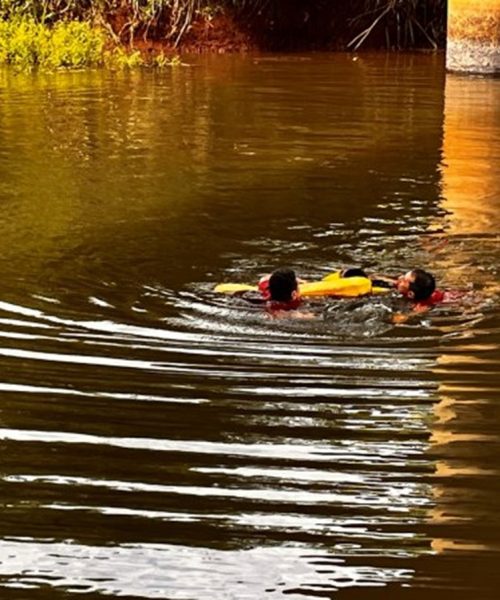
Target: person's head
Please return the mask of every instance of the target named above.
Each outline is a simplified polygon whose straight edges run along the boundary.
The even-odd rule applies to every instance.
[[[396,286],[398,291],[405,296],[417,302],[423,302],[430,298],[436,288],[435,284],[435,280],[432,274],[421,269],[415,269],[398,278]]]
[[[269,291],[270,299],[277,302],[289,302],[297,297],[298,283],[295,273],[293,270],[286,268],[281,268],[274,271],[269,278]]]

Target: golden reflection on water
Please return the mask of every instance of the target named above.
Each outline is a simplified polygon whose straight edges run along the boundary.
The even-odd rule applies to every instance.
[[[458,551],[467,553],[493,550],[492,544],[478,543],[471,538],[471,528],[475,523],[479,524],[482,514],[481,499],[492,492],[487,481],[494,481],[498,473],[495,469],[481,465],[481,450],[485,444],[496,442],[497,436],[475,431],[474,413],[487,403],[486,399],[472,398],[462,399],[457,385],[457,393],[453,394],[450,386],[443,382],[438,389],[439,400],[433,407],[433,421],[431,425],[430,452],[439,457],[434,462],[432,493],[434,505],[427,513],[429,525],[442,535],[445,526],[449,537],[431,537],[431,549],[438,554]],[[445,366],[463,362],[459,356],[443,354],[437,358],[434,371],[442,376]],[[461,525],[467,528],[467,534],[461,529]]]
[[[476,551],[483,551],[488,549],[488,546],[480,544],[476,544],[460,542],[454,540],[437,538],[432,540],[431,545],[432,550],[438,553],[443,553],[449,551],[465,551],[469,552]]]
[[[499,128],[500,122],[500,83],[492,78],[481,79],[468,77],[448,75],[445,86],[444,135],[442,165],[442,205],[449,213],[449,234],[498,233],[500,220],[498,216],[500,208],[500,180],[498,176],[497,149],[500,144]]]
[[[435,553],[484,551],[493,549],[491,544],[479,543],[474,539],[474,528],[481,523],[483,502],[488,502],[493,492],[490,483],[498,472],[483,461],[488,444],[494,445],[497,437],[486,430],[482,424],[494,392],[489,382],[463,386],[461,377],[488,369],[491,365],[488,349],[469,345],[466,354],[458,352],[443,353],[438,357],[433,371],[440,382],[438,390],[439,401],[433,407],[434,419],[431,425],[430,452],[435,455],[432,493],[435,505],[427,514],[431,531],[437,531],[431,542],[431,548]],[[455,236],[489,236],[493,244],[499,232],[500,182],[497,171],[500,113],[500,86],[497,80],[447,75],[445,89],[443,151],[441,165],[442,187],[442,206],[447,212],[444,227],[448,238]],[[491,274],[480,265],[471,266],[470,250],[455,243],[452,252],[441,252],[436,262],[448,280],[457,283],[484,279],[491,285]],[[479,356],[474,351],[482,352]]]
[[[451,536],[460,523],[467,523],[476,517],[464,511],[464,504],[457,496],[457,491],[449,483],[460,477],[474,477],[490,474],[472,464],[454,466],[449,460],[436,460],[435,465],[434,477],[436,481],[432,487],[432,495],[436,506],[428,511],[428,521],[431,527],[438,527],[447,526]],[[444,448],[449,451],[451,444],[459,442],[477,443],[482,436],[471,434],[458,434],[452,431],[453,424],[457,417],[456,406],[456,399],[443,394],[434,406],[435,423],[432,427],[430,442],[432,452]],[[474,551],[484,551],[489,549],[487,545],[464,540],[440,537],[432,537],[430,546],[433,552],[440,554],[453,551],[469,552]]]
[[[485,430],[483,423],[485,412],[491,404],[494,393],[490,382],[463,385],[461,377],[491,368],[492,359],[485,358],[491,349],[470,344],[466,354],[458,352],[443,353],[438,357],[433,371],[440,382],[438,390],[439,401],[433,407],[433,421],[430,427],[430,453],[435,456],[432,491],[434,506],[428,512],[428,521],[431,532],[431,549],[438,554],[454,552],[469,553],[495,550],[493,543],[481,543],[474,539],[476,528],[482,526],[484,503],[490,502],[494,492],[492,484],[499,472],[486,461],[488,445],[494,446],[498,436]],[[500,180],[498,176],[498,159],[500,112],[500,86],[497,80],[447,75],[445,86],[444,131],[441,167],[442,185],[442,207],[448,212],[443,226],[449,239],[455,236],[488,236],[493,245],[500,230]],[[470,250],[455,242],[452,252],[440,252],[435,264],[446,276],[447,281],[464,285],[464,282],[485,280],[491,292],[492,274],[481,265],[470,265]]]

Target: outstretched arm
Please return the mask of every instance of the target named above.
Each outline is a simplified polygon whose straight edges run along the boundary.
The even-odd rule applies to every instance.
[[[369,277],[373,281],[381,281],[390,284],[395,285],[397,281],[397,278],[393,278],[385,275],[378,274],[374,274]]]
[[[410,311],[406,313],[401,313],[399,312],[394,314],[391,319],[392,323],[399,324],[406,323],[413,315],[417,314],[421,314],[427,312],[431,308],[429,305],[425,305],[420,303],[415,303],[417,304],[413,304]]]

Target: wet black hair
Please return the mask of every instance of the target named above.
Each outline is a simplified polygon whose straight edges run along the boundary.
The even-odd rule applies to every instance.
[[[432,274],[421,269],[414,269],[412,272],[415,279],[409,286],[409,290],[413,292],[413,299],[418,302],[428,300],[436,288],[434,276]]]
[[[269,278],[269,291],[271,299],[272,300],[280,302],[289,302],[292,298],[292,293],[298,289],[298,283],[294,270],[287,268],[281,268],[274,271]]]
[[[342,278],[359,277],[367,278],[368,277],[364,270],[361,268],[353,267],[355,268],[349,268],[344,270],[341,275]]]

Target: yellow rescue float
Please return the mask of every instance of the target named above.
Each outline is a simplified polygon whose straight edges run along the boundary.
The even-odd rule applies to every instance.
[[[301,297],[322,297],[326,296],[339,297],[355,297],[373,294],[384,294],[389,292],[390,288],[381,286],[367,277],[356,276],[352,277],[343,277],[341,271],[329,274],[320,281],[299,283],[299,292]],[[214,292],[228,294],[239,294],[249,291],[259,292],[259,285],[253,285],[233,283],[218,284],[214,289]]]

